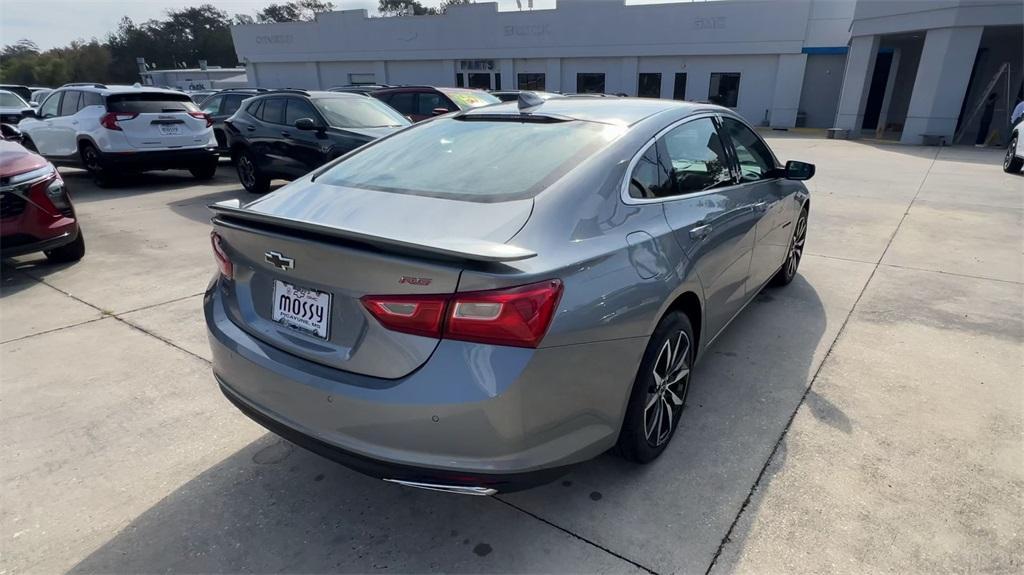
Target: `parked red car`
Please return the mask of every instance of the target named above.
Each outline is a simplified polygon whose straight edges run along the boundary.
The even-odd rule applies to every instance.
[[[64,182],[54,166],[42,157],[25,149],[17,142],[0,140],[0,257],[11,257],[41,251],[53,262],[68,262],[80,260],[85,254],[84,239]]]

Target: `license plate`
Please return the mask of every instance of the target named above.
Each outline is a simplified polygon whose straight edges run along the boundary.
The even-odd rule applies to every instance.
[[[274,300],[272,306],[272,319],[283,324],[326,340],[329,336],[331,300],[331,294],[297,286],[278,280],[274,280]]]
[[[179,126],[175,125],[159,125],[161,135],[180,135],[180,130]]]

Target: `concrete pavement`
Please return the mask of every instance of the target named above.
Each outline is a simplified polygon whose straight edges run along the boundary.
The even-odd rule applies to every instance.
[[[185,173],[148,174],[121,188],[100,191],[75,170],[66,172],[86,234],[88,256],[73,266],[51,266],[32,256],[4,265],[0,294],[0,499],[0,572],[213,572],[266,571],[631,572],[1013,571],[1024,565],[1024,476],[1022,410],[1024,178],[1002,174],[998,151],[890,146],[786,136],[769,140],[780,158],[816,162],[807,256],[793,285],[764,292],[730,327],[698,367],[685,418],[671,446],[656,463],[640,468],[604,455],[558,481],[530,491],[484,499],[410,490],[363,477],[276,438],[238,413],[219,393],[210,377],[199,296],[212,273],[207,203],[246,195],[226,164],[213,182],[197,186]]]

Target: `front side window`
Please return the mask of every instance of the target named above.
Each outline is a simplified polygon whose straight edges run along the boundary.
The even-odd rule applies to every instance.
[[[361,149],[317,178],[317,182],[366,189],[469,201],[492,202],[531,197],[543,190],[586,158],[619,136],[626,128],[581,121],[549,122],[529,122],[468,118],[441,119],[416,126]]]
[[[313,106],[306,100],[298,98],[288,98],[287,108],[286,112],[285,123],[290,126],[294,126],[297,120],[305,118],[311,119],[315,122],[319,123],[318,116]]]
[[[57,92],[50,95],[39,108],[39,117],[46,118],[55,117],[58,115],[60,102],[63,92]]]
[[[767,146],[752,130],[740,122],[731,118],[723,118],[723,129],[729,136],[735,149],[741,172],[741,181],[746,182],[757,181],[769,177],[775,166],[774,158]]]
[[[324,98],[315,100],[316,105],[324,117],[328,125],[343,128],[364,128],[406,126],[410,124],[406,118],[387,105],[373,98],[361,97],[350,97],[346,98]]]
[[[740,81],[740,73],[711,73],[708,101],[714,104],[734,108],[737,106]]]
[[[66,92],[60,107],[60,116],[70,116],[78,112],[81,93],[80,91],[71,90]]]
[[[419,93],[417,100],[417,109],[416,114],[420,115],[429,116],[433,114],[433,110],[437,108],[443,108],[448,109],[448,104],[443,100],[441,96],[435,93]]]
[[[576,91],[579,93],[605,93],[605,74],[601,73],[577,73],[577,87]]]
[[[676,194],[687,194],[711,189],[732,183],[732,178],[722,142],[711,118],[699,118],[676,127],[663,137],[666,150],[669,156],[672,168],[672,177]]]
[[[650,146],[639,159],[630,176],[629,191],[631,197],[648,199],[664,197],[673,195],[672,179],[672,165],[664,146],[664,142],[660,140]]]
[[[656,98],[660,98],[661,90],[661,73],[640,73],[638,79],[638,88],[637,93],[639,97]]]
[[[284,118],[285,98],[268,98],[260,111],[260,118],[265,122],[279,124],[284,124]]]
[[[541,73],[519,73],[517,78],[518,82],[518,89],[522,90],[543,91],[545,90],[545,74]]]
[[[205,100],[201,106],[201,110],[206,113],[211,115],[215,115],[219,114],[220,109],[224,96],[214,96]]]

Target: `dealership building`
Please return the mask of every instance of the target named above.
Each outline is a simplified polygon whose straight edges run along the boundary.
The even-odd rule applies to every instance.
[[[320,89],[349,84],[404,84],[605,93],[714,102],[734,108],[754,124],[782,128],[799,127],[836,128],[850,137],[867,136],[917,143],[931,139],[973,143],[980,126],[1002,131],[1021,91],[1024,45],[1024,12],[1020,0],[729,0],[640,5],[582,0],[561,0],[555,10],[499,11],[495,2],[454,6],[441,16],[370,17],[364,9],[323,13],[315,21],[233,26],[232,37],[251,86]]]

